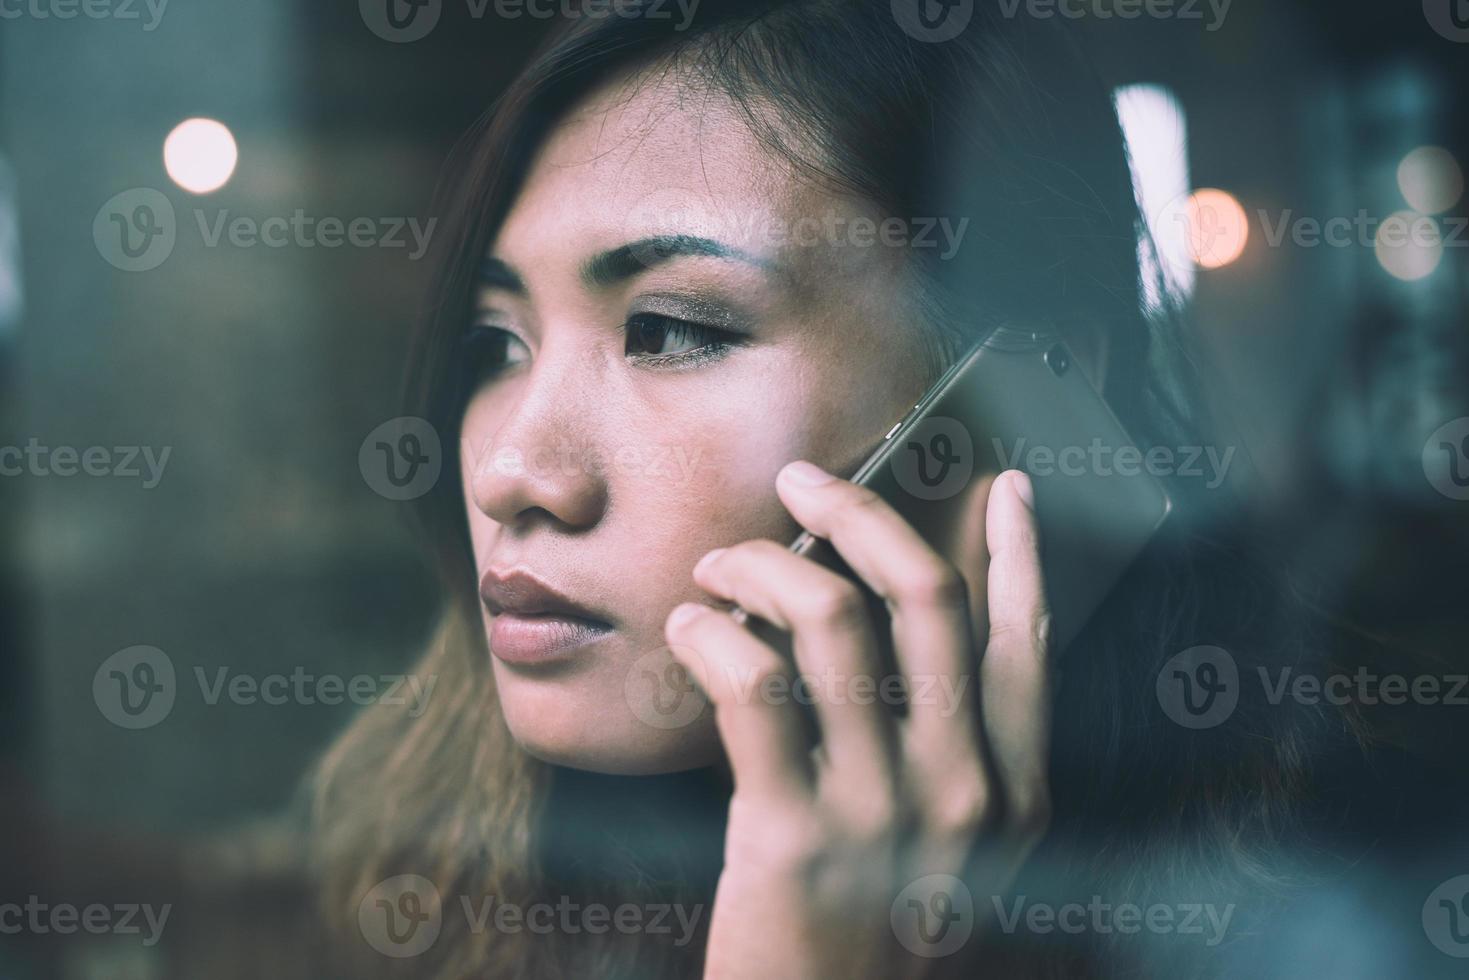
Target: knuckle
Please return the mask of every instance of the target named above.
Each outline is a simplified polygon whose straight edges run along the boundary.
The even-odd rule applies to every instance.
[[[979,835],[993,823],[994,816],[993,797],[983,779],[974,777],[953,782],[941,792],[931,806],[929,820],[934,829],[942,835],[959,838],[969,838]]]
[[[1032,636],[1036,649],[1045,652],[1050,650],[1053,640],[1053,618],[1049,608],[1043,607],[1034,615],[1032,623]]]
[[[777,683],[785,678],[787,672],[784,664],[776,657],[764,657],[756,660],[748,666],[746,682],[756,692],[768,690],[769,686]]]
[[[844,808],[846,812],[845,822],[848,836],[869,846],[878,846],[895,841],[904,826],[909,822],[902,808],[892,794],[879,792],[867,794],[852,800]]]
[[[951,563],[933,555],[916,566],[900,585],[899,600],[933,607],[965,605],[968,600],[967,582],[958,569]]]
[[[1041,840],[1050,829],[1053,813],[1050,795],[1043,787],[1025,794],[1014,800],[1011,807],[1010,821],[1015,833],[1020,839],[1031,842]]]
[[[766,859],[776,867],[798,876],[813,873],[825,859],[828,834],[810,820],[796,817],[781,822],[780,830],[768,838],[763,846]]]
[[[992,615],[990,629],[990,640],[1020,638],[1027,646],[1043,653],[1049,651],[1052,642],[1053,626],[1052,615],[1048,609],[1041,607],[1014,615]]]
[[[861,593],[855,585],[833,575],[831,580],[820,586],[811,589],[798,600],[797,616],[808,622],[830,625],[849,626],[860,623],[865,613],[865,602]]]

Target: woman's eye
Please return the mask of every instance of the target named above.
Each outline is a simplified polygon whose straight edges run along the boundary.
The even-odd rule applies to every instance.
[[[675,359],[690,355],[715,356],[725,351],[730,345],[731,335],[719,329],[654,313],[639,313],[629,318],[625,326],[625,354],[629,357],[652,359],[670,358]]]
[[[485,325],[474,325],[465,335],[462,341],[463,354],[462,361],[464,378],[471,390],[509,368],[528,360],[528,352],[523,341],[507,329]]]

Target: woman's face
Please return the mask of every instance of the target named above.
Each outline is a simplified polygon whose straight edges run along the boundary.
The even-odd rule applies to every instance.
[[[802,457],[840,473],[853,469],[922,393],[927,377],[914,318],[904,310],[904,250],[862,233],[872,208],[800,180],[782,159],[762,148],[725,98],[666,78],[608,85],[571,114],[545,142],[486,259],[465,357],[473,357],[480,384],[466,407],[461,436],[463,487],[498,695],[511,733],[529,752],[553,763],[619,774],[668,772],[714,763],[720,751],[710,708],[689,719],[663,635],[666,615],[678,602],[707,599],[690,578],[698,558],[715,548],[758,537],[787,542],[797,530],[773,490],[781,466]]]

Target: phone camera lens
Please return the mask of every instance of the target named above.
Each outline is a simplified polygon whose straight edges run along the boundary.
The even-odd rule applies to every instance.
[[[1064,375],[1070,366],[1069,354],[1063,346],[1057,344],[1045,353],[1045,361],[1056,376]]]

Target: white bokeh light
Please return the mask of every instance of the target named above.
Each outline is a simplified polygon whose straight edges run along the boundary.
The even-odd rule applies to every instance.
[[[1410,282],[1425,278],[1437,269],[1444,256],[1444,247],[1437,223],[1431,218],[1409,211],[1399,211],[1387,217],[1378,228],[1374,243],[1375,256],[1384,270],[1397,279]]]
[[[170,178],[181,188],[196,194],[210,193],[225,185],[233,174],[238,158],[236,141],[228,128],[218,121],[205,118],[192,118],[179,123],[170,133],[164,143],[164,163]]]
[[[1408,204],[1417,212],[1427,215],[1440,213],[1448,210],[1458,203],[1464,192],[1464,175],[1458,162],[1448,150],[1435,146],[1421,146],[1408,153],[1400,163],[1397,172],[1399,188]]]

